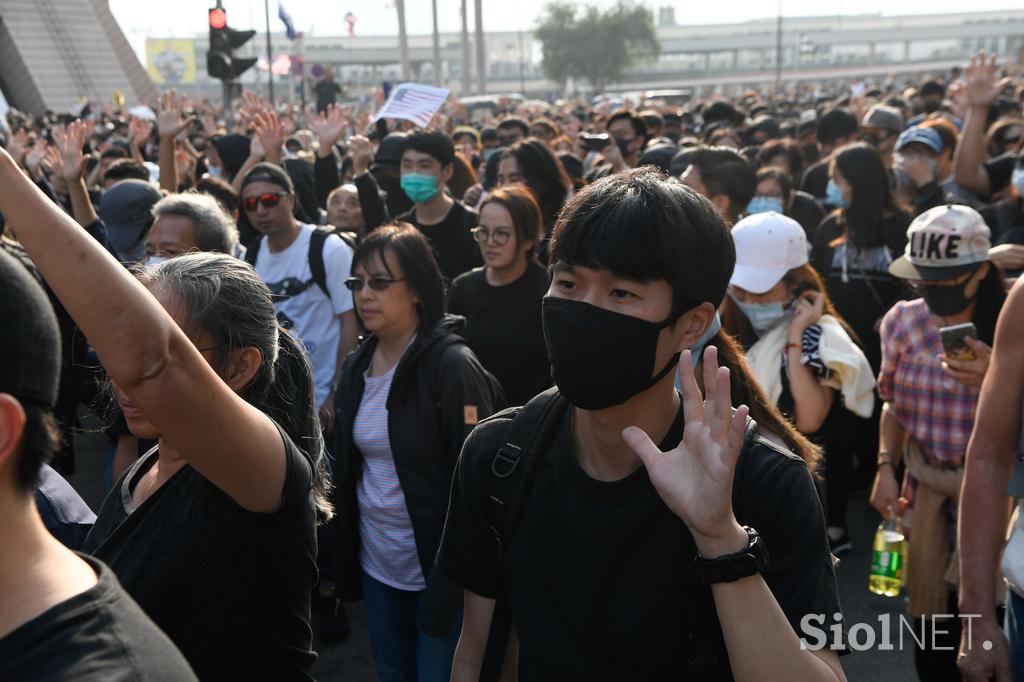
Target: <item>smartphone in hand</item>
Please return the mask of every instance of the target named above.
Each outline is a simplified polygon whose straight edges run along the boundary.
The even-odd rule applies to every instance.
[[[939,332],[945,355],[949,358],[960,361],[972,361],[977,358],[976,353],[963,340],[968,337],[977,340],[977,332],[974,324],[969,322],[962,324],[940,327]]]

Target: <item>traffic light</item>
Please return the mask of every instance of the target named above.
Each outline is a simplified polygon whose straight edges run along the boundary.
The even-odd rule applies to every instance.
[[[256,30],[236,30],[228,27],[226,13],[221,6],[209,9],[209,47],[207,55],[207,67],[209,76],[227,82],[231,82],[257,62],[255,57],[240,58],[234,56],[233,52],[255,36]]]

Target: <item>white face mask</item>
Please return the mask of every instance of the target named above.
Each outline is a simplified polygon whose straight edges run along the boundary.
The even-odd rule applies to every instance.
[[[147,267],[152,267],[157,265],[169,259],[165,257],[156,255],[149,255],[143,263]]]
[[[1017,190],[1018,194],[1022,197],[1024,197],[1024,167],[1016,167],[1012,173],[1011,182]]]

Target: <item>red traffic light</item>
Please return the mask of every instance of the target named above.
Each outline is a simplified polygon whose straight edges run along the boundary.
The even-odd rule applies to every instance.
[[[209,10],[209,26],[213,29],[223,29],[227,26],[226,13],[223,9],[218,7],[219,8],[213,8]]]

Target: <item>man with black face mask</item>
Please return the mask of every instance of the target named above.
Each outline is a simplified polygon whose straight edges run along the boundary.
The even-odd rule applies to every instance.
[[[747,422],[748,408],[731,409],[729,369],[718,367],[718,350],[710,345],[702,356],[705,397],[696,383],[690,349],[703,341],[734,266],[735,252],[727,227],[712,204],[687,187],[645,169],[605,177],[572,197],[554,230],[551,245],[553,282],[543,303],[544,332],[556,388],[481,423],[468,438],[455,473],[447,522],[438,560],[441,573],[465,589],[464,623],[453,666],[453,681],[498,679],[507,642],[522,680],[702,679],[707,680],[845,680],[835,651],[800,648],[801,619],[812,613],[842,620],[821,508],[804,460],[773,444],[774,437]],[[682,395],[674,389],[675,370],[681,358]],[[512,640],[506,638],[507,615],[516,614]]]

